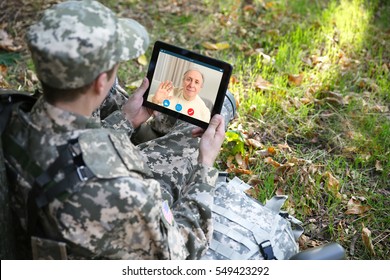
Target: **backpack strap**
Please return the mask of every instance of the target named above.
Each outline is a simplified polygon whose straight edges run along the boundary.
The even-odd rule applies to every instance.
[[[252,242],[251,240],[240,233],[223,225],[219,223],[214,222],[214,230],[221,233],[242,244],[248,248],[249,252],[245,254],[240,254],[231,249],[226,246],[215,240],[212,240],[212,244],[211,249],[217,248],[217,252],[226,257],[230,259],[248,259],[255,254],[260,251],[260,252],[265,260],[276,259],[274,255],[270,240],[269,239],[269,233],[258,227],[258,225],[252,223],[246,220],[239,215],[228,209],[214,204],[212,208],[213,212],[228,219],[233,222],[238,224],[246,229],[252,233],[256,243]],[[260,230],[262,233],[258,234]]]
[[[27,203],[28,211],[27,223],[28,229],[28,234],[43,239],[38,242],[37,239],[32,239],[35,248],[43,248],[37,245],[46,238],[39,228],[38,212],[56,198],[60,198],[79,191],[80,184],[95,177],[89,168],[84,164],[81,154],[76,151],[75,147],[78,143],[78,139],[72,139],[65,144],[57,147],[58,152],[58,156],[54,162],[45,170],[44,170],[29,158],[29,154],[15,141],[7,135],[3,135],[3,139],[5,144],[13,156],[20,159],[21,168],[25,170],[33,176],[32,188],[29,194]],[[72,252],[76,252],[83,256],[90,257],[91,253],[66,241]],[[58,231],[52,243],[43,242],[46,244],[52,244],[56,243],[61,247],[61,243],[66,242]],[[60,171],[63,173],[63,178],[57,182],[55,178]],[[51,235],[49,238],[53,238]]]
[[[214,221],[213,225],[214,231],[219,233],[232,239],[239,243],[243,244],[249,250],[247,253],[243,254],[238,253],[234,250],[220,242],[214,239],[211,240],[210,248],[216,251],[220,254],[229,259],[248,259],[254,255],[259,252],[259,246],[254,242],[250,240],[250,239],[239,232],[224,225],[218,222]]]

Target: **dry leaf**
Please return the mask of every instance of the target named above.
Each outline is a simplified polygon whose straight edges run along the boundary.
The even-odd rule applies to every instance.
[[[232,75],[230,79],[230,84],[238,84],[239,82],[238,78],[236,76]]]
[[[291,148],[290,147],[287,143],[283,144],[279,144],[277,145],[278,149],[283,151],[292,152]]]
[[[235,159],[238,164],[240,168],[244,169],[248,169],[248,166],[246,160],[242,157],[243,156],[239,153],[235,155]]]
[[[252,175],[248,181],[248,184],[252,186],[258,185],[262,183],[261,179],[256,175],[253,175],[253,177]]]
[[[0,72],[0,87],[3,88],[8,88],[9,86],[9,85],[5,79],[4,78],[2,72]]]
[[[217,50],[217,46],[213,43],[209,42],[203,42],[202,45],[203,47],[209,50]]]
[[[202,45],[205,48],[209,50],[221,50],[226,49],[230,47],[229,43],[225,42],[214,43],[208,42],[203,42]]]
[[[276,195],[285,195],[285,193],[283,189],[281,188],[277,188],[277,190],[275,192]]]
[[[256,52],[260,54],[263,59],[262,60],[263,63],[267,65],[275,62],[275,59],[271,58],[272,57],[262,52],[262,49],[256,49]]]
[[[8,67],[5,65],[0,64],[0,74],[2,74],[6,75],[7,73]]]
[[[383,171],[383,167],[380,161],[378,160],[377,160],[375,165],[376,171]]]
[[[3,49],[7,51],[17,51],[21,49],[23,47],[19,45],[16,45],[12,39],[10,39],[8,33],[4,30],[0,30],[0,49]]]
[[[234,161],[234,156],[230,156],[227,158],[227,162],[226,163],[229,168],[234,168],[233,159]]]
[[[365,198],[359,198],[353,197],[348,201],[347,205],[347,209],[348,208],[345,214],[350,215],[360,215],[370,210],[372,208],[368,205],[363,205],[362,206],[361,201],[365,201]]]
[[[245,12],[255,12],[256,10],[254,6],[252,5],[245,5],[243,9]]]
[[[261,144],[262,143],[254,139],[248,138],[250,139],[246,139],[246,144],[255,148],[257,148],[262,149],[263,147],[263,145]]]
[[[142,55],[137,58],[137,62],[141,65],[145,66],[149,63],[148,62],[147,58],[144,54]]]
[[[314,55],[312,55],[311,58],[312,64],[315,65],[323,63],[327,61],[328,59],[328,57],[326,56],[322,56],[322,57]]]
[[[275,148],[271,146],[270,148],[269,146],[267,150],[270,155],[275,155],[276,153],[276,152]]]
[[[371,231],[363,225],[362,234],[362,239],[365,246],[369,251],[371,254],[375,256],[376,255],[373,244],[372,243]]]
[[[270,157],[268,157],[264,159],[264,162],[272,165],[277,168],[281,166],[281,164],[277,162]]]
[[[302,84],[303,78],[303,73],[297,75],[289,74],[288,76],[288,80],[290,85],[298,86]]]
[[[255,151],[255,153],[257,156],[265,158],[265,157],[269,157],[270,155],[269,151],[267,150],[269,149],[265,149],[261,150]]]
[[[255,88],[265,90],[271,89],[269,88],[272,87],[272,83],[269,82],[264,79],[260,76],[258,76],[254,84]]]
[[[272,2],[268,2],[264,4],[266,5],[264,6],[267,10],[268,9],[272,8],[275,4],[275,3],[271,1]]]
[[[339,197],[342,195],[339,193],[339,189],[340,185],[338,180],[328,171],[323,174],[326,180],[325,186],[328,191],[337,197]]]
[[[261,151],[256,151],[255,154],[261,157],[268,157],[276,154],[276,152],[275,148],[271,146],[266,149],[260,150]]]
[[[388,106],[384,106],[376,104],[377,105],[375,105],[371,108],[376,112],[383,113],[387,113],[389,110]]]
[[[215,44],[217,48],[217,50],[221,50],[228,49],[230,46],[231,45],[227,42],[219,42]]]
[[[226,171],[226,172],[231,173],[233,173],[237,175],[243,174],[248,175],[252,174],[253,173],[249,170],[240,168],[228,168]]]

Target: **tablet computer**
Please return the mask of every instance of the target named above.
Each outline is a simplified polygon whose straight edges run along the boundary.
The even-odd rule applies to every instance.
[[[175,46],[156,40],[153,50],[147,74],[150,84],[144,95],[144,106],[199,126],[203,128],[207,127],[212,116],[221,112],[222,107],[232,71],[232,66],[226,62],[215,59]]]

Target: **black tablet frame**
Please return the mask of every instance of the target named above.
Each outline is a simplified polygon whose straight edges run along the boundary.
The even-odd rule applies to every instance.
[[[210,124],[176,111],[164,107],[147,100],[149,95],[150,88],[152,84],[154,74],[159,54],[162,51],[190,61],[207,67],[220,69],[222,76],[212,110],[211,111],[211,117],[215,114],[220,114],[223,104],[226,92],[228,88],[229,82],[233,67],[229,64],[223,61],[208,57],[192,51],[181,48],[177,46],[171,45],[161,41],[156,41],[153,50],[151,57],[147,74],[147,77],[149,81],[149,87],[144,94],[144,98],[143,105],[149,108],[177,118],[206,129]]]

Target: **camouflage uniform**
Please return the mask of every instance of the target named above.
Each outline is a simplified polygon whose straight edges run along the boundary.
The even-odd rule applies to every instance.
[[[218,171],[194,162],[195,148],[166,150],[170,155],[166,157],[156,157],[163,148],[156,140],[155,146],[148,146],[148,160],[129,140],[134,130],[120,111],[111,112],[101,123],[100,118],[79,116],[51,105],[41,98],[29,113],[16,109],[5,133],[8,143],[16,144],[25,153],[24,162],[4,146],[7,162],[17,173],[16,184],[11,191],[13,204],[22,224],[25,229],[29,210],[27,206],[28,194],[32,187],[34,179],[30,166],[36,165],[43,170],[47,170],[59,155],[57,147],[73,139],[77,140],[71,151],[77,156],[81,155],[85,165],[93,173],[94,177],[71,186],[76,192],[65,192],[40,210],[38,219],[45,237],[65,241],[71,248],[70,258],[151,259],[198,259],[204,254],[212,235],[212,223],[210,205]],[[41,80],[55,88],[76,88],[91,82],[98,74],[110,69],[119,61],[134,58],[143,53],[148,42],[145,30],[135,21],[119,19],[103,6],[95,1],[74,2],[70,1],[62,3],[47,11],[40,22],[29,29],[27,38],[38,76]],[[171,174],[181,174],[180,179],[167,180],[157,165],[176,164]],[[182,139],[174,145],[193,146],[191,137],[182,138],[183,133],[188,134],[188,129],[171,136]],[[55,181],[63,179],[64,174],[61,170],[53,177]],[[162,189],[162,182],[174,187],[175,191]],[[102,45],[105,39],[106,45],[94,52],[95,43]],[[153,161],[157,164],[150,164],[154,171],[147,165]]]
[[[265,252],[272,250],[271,258],[282,259],[288,259],[297,253],[299,248],[297,242],[303,231],[298,220],[281,211],[282,206],[287,196],[276,196],[272,198],[264,205],[250,197],[245,192],[251,187],[237,178],[227,182],[220,176],[214,190],[212,210],[213,226],[213,236],[208,249],[201,259],[205,260],[209,259],[264,259],[265,257],[260,248]],[[137,140],[148,139],[137,145],[145,157],[148,165],[153,171],[154,178],[160,182],[163,197],[171,204],[180,197],[188,182],[189,176],[197,161],[199,138],[191,138],[192,125],[163,114],[161,114],[147,121],[148,129],[146,135],[136,132]],[[122,95],[123,91],[120,86],[116,86],[117,90],[113,90],[104,103],[111,108],[120,106],[119,102],[123,102]],[[235,115],[235,106],[229,102],[230,98],[234,103],[234,98],[226,97],[221,112],[225,119],[227,125]]]

